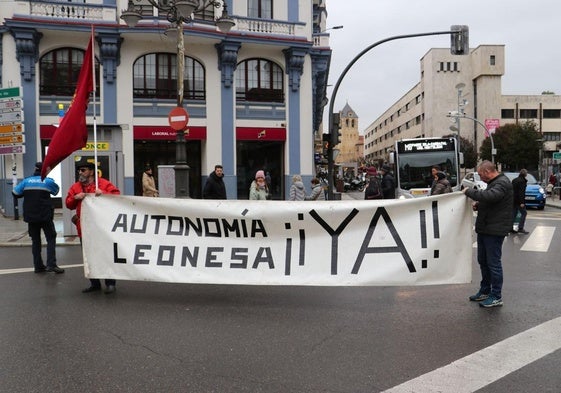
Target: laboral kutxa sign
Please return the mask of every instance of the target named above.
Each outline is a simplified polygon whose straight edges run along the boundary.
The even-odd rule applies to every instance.
[[[274,285],[320,285],[341,286],[364,285],[417,285],[467,283],[471,281],[472,241],[472,213],[464,194],[456,193],[408,200],[340,201],[297,202],[291,201],[242,201],[194,200],[124,196],[88,196],[83,200],[82,213],[83,251],[86,277],[183,283]]]

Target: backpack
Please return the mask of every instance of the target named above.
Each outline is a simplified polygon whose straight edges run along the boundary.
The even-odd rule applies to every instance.
[[[365,190],[365,199],[383,199],[383,193],[382,195],[379,179],[375,177],[371,177],[369,181],[369,183],[366,189]]]

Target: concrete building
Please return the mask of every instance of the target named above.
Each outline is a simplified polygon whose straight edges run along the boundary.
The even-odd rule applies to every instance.
[[[552,153],[559,149],[557,145],[561,139],[561,96],[549,94],[535,95],[502,95],[501,79],[505,71],[504,45],[482,45],[471,50],[468,56],[457,56],[450,54],[450,49],[434,48],[428,51],[420,61],[420,81],[364,130],[365,141],[364,152],[366,161],[388,160],[388,153],[396,140],[420,137],[437,137],[451,134],[451,119],[446,116],[450,111],[462,111],[469,117],[477,119],[484,124],[494,122],[500,125],[530,120],[535,121],[544,139],[541,165],[541,176],[553,169]],[[485,128],[477,122],[467,119],[460,119],[459,134],[473,142],[478,150],[485,137]]]
[[[292,175],[299,174],[308,180],[314,176],[314,137],[320,127],[324,106],[331,53],[326,25],[326,0],[225,0],[227,11],[236,24],[229,33],[220,32],[213,21],[222,15],[224,0],[218,8],[210,4],[195,14],[193,23],[184,24],[185,56],[185,106],[190,118],[186,135],[187,163],[190,167],[189,180],[191,198],[200,198],[205,179],[218,163],[223,164],[228,197],[234,199],[248,199],[248,188],[257,170],[263,169],[271,173],[274,199],[285,199]],[[48,2],[32,0],[24,2],[0,2],[0,53],[2,57],[0,80],[2,87],[20,86],[25,118],[25,154],[0,155],[0,204],[5,214],[12,215],[11,182],[32,173],[35,162],[43,159],[59,119],[59,105],[65,110],[71,101],[84,52],[93,26],[95,30],[96,73],[98,86],[95,109],[98,134],[99,162],[106,176],[119,186],[125,195],[139,194],[138,177],[146,164],[163,168],[175,163],[176,134],[169,126],[168,113],[176,106],[177,88],[177,38],[170,35],[172,24],[164,12],[159,12],[146,0],[133,0],[144,18],[131,29],[119,18],[128,5],[129,0],[52,0]],[[63,196],[75,177],[74,160],[81,156],[92,156],[93,131],[90,129],[89,146],[65,160],[52,175],[60,180]],[[87,123],[92,129],[94,104],[88,107]]]

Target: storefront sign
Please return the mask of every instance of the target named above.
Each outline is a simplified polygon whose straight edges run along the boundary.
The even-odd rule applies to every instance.
[[[236,127],[236,140],[252,140],[275,141],[286,141],[286,128],[269,128],[247,127]]]
[[[134,140],[176,140],[177,132],[168,126],[134,126]],[[188,126],[185,131],[185,140],[206,140],[206,127],[196,126]]]

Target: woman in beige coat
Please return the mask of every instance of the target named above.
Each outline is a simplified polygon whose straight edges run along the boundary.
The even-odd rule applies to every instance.
[[[157,188],[156,190],[155,181],[152,172],[152,168],[149,166],[147,166],[142,176],[143,196],[152,197],[158,197],[159,195]]]

